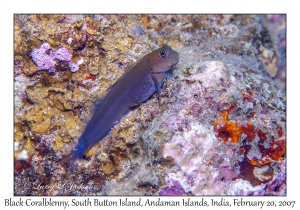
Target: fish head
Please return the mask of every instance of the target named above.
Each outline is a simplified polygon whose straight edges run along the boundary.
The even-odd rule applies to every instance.
[[[154,73],[162,73],[162,72],[166,73],[174,66],[179,62],[179,54],[168,46],[169,45],[165,45],[160,48],[156,50],[149,54],[150,58],[149,59],[149,66],[153,74]]]

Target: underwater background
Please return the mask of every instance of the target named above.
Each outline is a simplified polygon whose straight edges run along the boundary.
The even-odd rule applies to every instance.
[[[286,15],[93,15],[29,15],[15,14],[14,20],[14,195],[286,195]],[[126,70],[143,56],[166,43],[179,53],[180,60],[173,70],[173,74],[162,88],[160,108],[157,102],[157,94],[144,103],[124,115],[105,138],[89,150],[84,159],[78,160],[70,167],[64,157],[71,153],[76,147],[78,139],[92,115],[95,104]]]

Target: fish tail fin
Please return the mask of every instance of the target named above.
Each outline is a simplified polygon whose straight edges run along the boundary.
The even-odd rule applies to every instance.
[[[78,159],[82,158],[85,154],[87,150],[87,148],[82,145],[78,145],[78,146],[75,152],[72,156],[70,160],[72,161]]]

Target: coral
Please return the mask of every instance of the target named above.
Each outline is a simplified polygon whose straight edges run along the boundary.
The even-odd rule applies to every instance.
[[[235,105],[232,105],[228,110],[224,110],[221,112],[222,116],[222,120],[218,120],[213,123],[214,127],[214,131],[216,132],[216,135],[220,140],[221,138],[224,142],[235,143],[239,142],[242,134],[244,134],[247,136],[247,140],[249,141],[253,140],[254,136],[254,130],[253,126],[251,122],[250,123],[249,121],[247,126],[240,126],[236,123],[234,123],[228,120],[228,116],[231,110],[232,111],[235,107]]]
[[[14,19],[14,147],[14,194],[19,196],[30,195],[184,195],[286,195],[286,125],[285,82],[286,69],[285,58],[286,39],[285,28],[285,15],[82,15],[23,15],[15,14]],[[146,102],[131,110],[119,120],[105,138],[90,149],[84,158],[70,163],[68,159],[93,112],[95,106],[120,76],[140,58],[163,44],[168,44],[180,54],[180,59],[169,78],[163,86],[161,94],[161,107],[158,106],[156,94]],[[63,188],[59,187],[59,183],[67,183]],[[35,184],[40,184],[41,188],[34,188]]]
[[[14,166],[14,170],[19,173],[22,172],[22,171],[27,169],[31,167],[31,165],[25,161],[21,160],[17,160],[16,162],[15,160]]]
[[[78,70],[80,65],[84,62],[82,58],[75,63],[74,64],[71,60],[72,56],[72,53],[67,49],[63,47],[60,48],[55,51],[52,51],[52,49],[49,44],[50,43],[44,42],[39,48],[35,49],[32,50],[31,54],[30,54],[33,60],[38,67],[38,70],[49,70],[49,72],[53,72],[57,69],[61,70],[69,67],[71,72],[74,72]],[[61,66],[66,64],[66,67]]]
[[[56,63],[54,59],[51,55],[51,49],[50,45],[46,42],[47,43],[43,43],[38,49],[34,49],[31,53],[32,58],[34,62],[35,62],[38,67],[39,70],[43,69],[47,69],[54,68],[54,66]]]
[[[42,133],[46,131],[49,127],[51,122],[51,117],[56,113],[52,111],[52,110],[47,102],[48,101],[44,101],[40,106],[36,106],[29,110],[29,115],[27,119],[31,130],[36,133]]]

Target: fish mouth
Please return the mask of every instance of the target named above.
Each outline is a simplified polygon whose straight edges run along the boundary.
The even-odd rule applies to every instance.
[[[179,58],[171,65],[174,66],[179,63]]]

